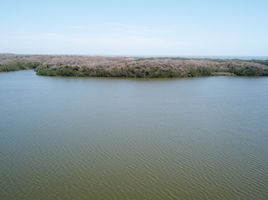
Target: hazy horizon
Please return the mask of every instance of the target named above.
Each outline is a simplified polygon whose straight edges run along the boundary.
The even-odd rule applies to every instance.
[[[9,55],[36,56],[77,56],[102,57],[135,57],[154,58],[179,58],[188,58],[199,59],[197,58],[204,59],[232,59],[251,60],[255,59],[262,60],[268,60],[268,56],[230,56],[212,55],[213,56],[207,55],[123,55],[119,55],[99,54],[54,54],[48,54],[44,53],[38,54],[20,53],[0,52],[0,55]]]
[[[111,1],[86,1],[82,0],[74,1],[65,1],[61,0],[55,1],[37,2],[32,0],[14,1],[0,1],[1,8],[0,16],[1,22],[0,43],[0,52],[5,53],[23,54],[92,55],[115,56],[150,56],[205,57],[268,57],[268,28],[267,24],[268,14],[267,10],[268,2],[263,0],[230,1],[218,2],[207,0],[200,2],[196,0],[186,1],[177,1],[173,0],[163,1],[121,1],[117,0]]]

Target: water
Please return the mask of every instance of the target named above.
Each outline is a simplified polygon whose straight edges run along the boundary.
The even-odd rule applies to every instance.
[[[268,199],[268,78],[209,77],[205,78],[161,80],[135,80],[83,78],[61,78],[36,76],[33,71],[0,73],[0,200],[38,200],[63,199],[67,200],[98,199],[156,199],[229,199]]]

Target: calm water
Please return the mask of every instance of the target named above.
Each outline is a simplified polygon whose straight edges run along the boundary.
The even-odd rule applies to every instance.
[[[33,71],[0,73],[0,200],[51,200],[62,199],[66,200],[101,199],[105,200],[116,199],[120,200],[133,199],[141,200],[174,199],[229,199],[268,199],[268,78],[251,78],[217,77],[170,80],[141,80],[56,78],[35,76]]]

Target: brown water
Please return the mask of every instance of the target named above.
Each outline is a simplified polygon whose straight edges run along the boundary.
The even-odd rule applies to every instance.
[[[0,200],[45,200],[120,199],[154,200],[161,199],[229,199],[268,199],[268,78],[211,77],[207,78],[160,80],[134,80],[39,77],[31,71],[0,73]]]

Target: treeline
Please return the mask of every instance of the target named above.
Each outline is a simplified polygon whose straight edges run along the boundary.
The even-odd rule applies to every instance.
[[[21,70],[34,69],[40,65],[40,63],[36,62],[26,62],[16,61],[14,62],[10,62],[6,64],[0,64],[0,72],[4,72],[15,71]]]
[[[268,60],[251,60],[251,62],[256,63],[262,64],[268,66]]]
[[[84,67],[64,66],[56,67],[50,67],[46,65],[42,65],[38,67],[37,66],[36,71],[37,75],[52,76],[63,76],[86,77],[113,77],[136,78],[165,78],[188,77],[198,77],[202,76],[223,75],[249,76],[268,76],[268,69],[246,66],[234,66],[224,69],[220,68],[202,67],[192,67],[185,69],[166,67],[167,68],[153,67],[148,68],[136,67],[115,67],[111,68],[99,67],[92,68]]]
[[[175,57],[174,58],[164,57],[159,58],[155,57],[148,58],[142,57],[106,57],[74,56],[38,56],[30,55],[26,56],[20,55],[0,55],[0,72],[4,72],[31,69],[35,69],[37,75],[52,76],[65,76],[88,77],[113,77],[136,78],[164,78],[187,77],[222,75],[251,76],[268,76],[268,60],[251,60],[247,61],[241,60],[211,59],[195,59]]]

